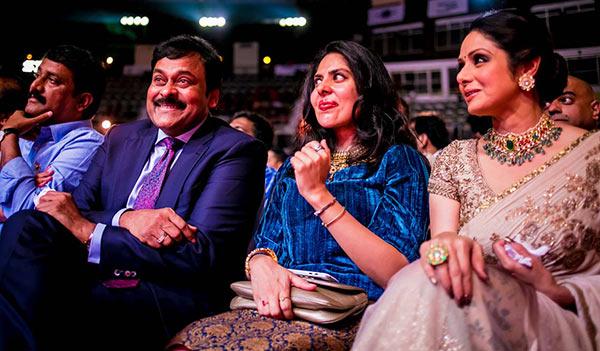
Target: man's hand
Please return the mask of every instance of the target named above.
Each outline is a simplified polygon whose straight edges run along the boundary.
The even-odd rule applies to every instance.
[[[31,118],[26,117],[24,111],[17,110],[4,122],[3,129],[14,128],[18,130],[20,135],[25,134],[31,130],[40,123],[50,118],[53,115],[51,111],[46,112]],[[22,156],[19,146],[17,134],[12,133],[5,136],[0,145],[1,158],[0,163],[0,168],[4,167],[9,161]]]
[[[50,191],[41,197],[36,208],[38,210],[46,213],[54,217],[82,242],[86,242],[89,238],[95,228],[95,224],[89,221],[82,216],[72,198],[71,194],[63,192]]]
[[[37,187],[41,188],[48,184],[52,179],[53,173],[54,175],[54,170],[52,170],[49,165],[47,169],[42,172],[37,173],[34,178],[35,183]]]
[[[25,112],[21,110],[17,110],[4,122],[3,129],[12,128],[16,128],[20,134],[24,134],[30,130],[35,126],[48,119],[52,116],[52,111],[48,111],[36,116],[32,117],[26,117]]]
[[[195,235],[197,228],[189,224],[174,211],[170,208],[164,208],[160,209],[132,210],[124,212],[121,216],[119,225],[126,229],[142,242],[154,248],[159,248],[163,246],[169,246],[184,239],[184,238],[194,243],[196,242]]]

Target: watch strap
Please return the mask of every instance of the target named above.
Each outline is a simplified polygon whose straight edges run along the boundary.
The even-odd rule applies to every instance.
[[[5,128],[1,130],[0,131],[0,142],[7,136],[5,135],[14,134],[18,137],[19,135],[20,134],[18,129],[16,128]]]
[[[18,137],[20,133],[18,129],[16,128],[5,128],[1,130],[4,132],[4,135],[12,134],[16,134]]]

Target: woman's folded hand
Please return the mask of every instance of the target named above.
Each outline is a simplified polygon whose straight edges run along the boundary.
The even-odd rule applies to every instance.
[[[439,283],[459,305],[469,304],[472,297],[472,271],[482,280],[486,281],[488,277],[485,271],[485,265],[482,248],[476,241],[467,237],[457,235],[455,232],[444,232],[433,236],[432,239],[423,243],[420,248],[421,259],[420,262],[426,274],[433,284]],[[441,263],[433,262],[427,258],[432,251],[445,252],[446,258]]]
[[[294,316],[292,310],[292,304],[290,295],[292,286],[307,290],[316,290],[316,285],[308,282],[294,274],[275,262],[270,257],[263,255],[256,255],[250,262],[251,281],[253,292],[253,297],[260,315],[267,316],[279,319],[292,319]]]

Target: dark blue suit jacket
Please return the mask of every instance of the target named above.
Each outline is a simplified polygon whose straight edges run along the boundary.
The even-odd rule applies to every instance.
[[[142,284],[128,294],[98,284],[94,292],[94,297],[114,305],[111,301],[125,299],[124,303],[141,304],[146,299],[158,308],[148,308],[149,313],[159,312],[168,334],[174,333],[188,322],[201,316],[220,311],[226,307],[230,294],[228,284],[233,280],[239,279],[243,270],[243,260],[263,194],[266,153],[262,143],[229,127],[226,123],[216,118],[209,117],[185,146],[165,181],[155,208],[170,207],[190,224],[198,228],[196,244],[185,240],[168,248],[154,249],[144,244],[122,227],[109,226],[116,211],[126,207],[127,199],[154,146],[158,130],[147,120],[117,126],[110,130],[80,185],[73,193],[74,200],[84,215],[94,222],[108,224],[102,238],[98,280],[114,278],[114,272],[134,271]]]

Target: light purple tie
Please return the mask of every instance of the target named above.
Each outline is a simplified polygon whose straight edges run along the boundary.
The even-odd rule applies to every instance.
[[[164,180],[175,154],[175,147],[179,142],[175,139],[171,137],[167,137],[160,141],[157,145],[162,145],[166,147],[166,150],[154,167],[145,177],[142,183],[140,190],[136,198],[133,206],[135,210],[144,209],[153,209],[160,193]]]

